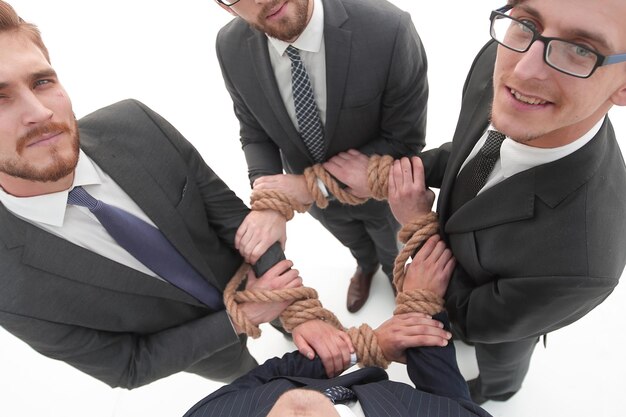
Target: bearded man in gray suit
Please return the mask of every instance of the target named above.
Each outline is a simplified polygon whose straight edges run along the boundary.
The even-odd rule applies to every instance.
[[[424,142],[428,88],[426,76],[427,63],[424,50],[409,15],[384,0],[271,0],[263,1],[241,0],[217,0],[223,8],[238,17],[221,29],[217,41],[217,54],[227,88],[233,100],[235,113],[240,123],[240,136],[254,189],[282,191],[308,205],[313,201],[302,174],[306,167],[346,155],[348,151],[356,149],[365,154],[391,155],[397,157],[416,154],[423,148]],[[372,200],[357,207],[344,205],[334,200],[324,211],[314,206],[308,211],[345,246],[349,248],[357,263],[357,269],[348,288],[347,310],[357,312],[367,300],[372,278],[380,263],[390,279],[397,251],[396,234],[399,228],[386,203]],[[292,81],[292,71],[306,74],[310,84],[308,96],[314,119],[319,127],[318,141],[310,146],[307,125],[311,119],[304,116],[298,101],[302,94],[296,75]],[[258,254],[254,248],[264,236],[251,227],[246,230],[242,251],[253,261]],[[361,180],[366,180],[366,171],[351,173]],[[298,60],[304,67],[294,71]],[[359,196],[350,187],[347,191]]]
[[[230,381],[257,365],[247,349],[244,331],[231,321],[221,302],[221,293],[243,260],[234,247],[235,233],[245,217],[265,215],[250,211],[204,162],[196,150],[168,122],[139,102],[129,100],[101,109],[76,122],[69,99],[50,63],[48,52],[36,27],[20,19],[8,3],[0,3],[0,325],[42,354],[62,361],[114,387],[133,388],[183,370],[217,380]],[[138,219],[163,235],[180,258],[196,272],[176,282],[139,259],[93,214],[103,201],[124,210],[126,219]],[[330,375],[349,362],[351,346],[346,334],[315,320],[296,328],[326,362]],[[258,279],[251,273],[246,286],[264,289],[291,288],[302,284],[290,261],[280,261]],[[286,306],[283,302],[264,305],[243,302],[243,311],[254,324],[273,320]],[[79,189],[101,199],[93,210],[68,204],[68,195]],[[217,302],[210,304],[187,286],[193,276],[194,285],[208,287]],[[148,247],[155,239],[144,239],[139,247]],[[328,349],[315,348],[321,338]],[[163,263],[172,264],[170,256]]]

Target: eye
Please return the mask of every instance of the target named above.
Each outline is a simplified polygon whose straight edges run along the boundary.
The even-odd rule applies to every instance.
[[[594,54],[588,49],[584,47],[577,45],[575,45],[574,50],[574,52],[577,56],[585,58],[589,57]]]
[[[34,84],[34,88],[35,88],[47,85],[53,83],[53,80],[49,79],[39,79],[41,80],[36,80]]]
[[[522,30],[528,33],[535,33],[539,32],[539,31],[536,25],[533,21],[526,19],[521,19],[519,25],[521,30]]]

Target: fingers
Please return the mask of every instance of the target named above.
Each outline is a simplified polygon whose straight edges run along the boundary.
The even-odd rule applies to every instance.
[[[424,167],[421,158],[416,156],[412,156],[410,160],[411,161],[413,182],[416,184],[425,186],[425,180]]]
[[[300,334],[293,334],[294,343],[298,349],[301,354],[311,360],[313,360],[315,356],[315,353],[313,349],[307,342]]]
[[[395,316],[390,326],[393,326],[393,337],[395,343],[403,348],[422,346],[446,346],[452,337],[451,333],[445,330],[441,322],[419,313],[408,313]]]
[[[335,334],[323,339],[323,345],[319,346],[316,350],[322,361],[328,377],[333,377],[339,374],[348,367],[350,363],[351,345],[346,342],[340,334],[344,332],[337,331]]]

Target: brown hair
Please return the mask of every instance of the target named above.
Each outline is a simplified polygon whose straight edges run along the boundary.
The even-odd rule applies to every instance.
[[[39,29],[34,25],[25,21],[19,17],[13,8],[7,3],[1,0],[0,1],[0,33],[10,32],[14,32],[18,34],[24,35],[41,50],[48,62],[50,62],[49,53],[42,39]]]

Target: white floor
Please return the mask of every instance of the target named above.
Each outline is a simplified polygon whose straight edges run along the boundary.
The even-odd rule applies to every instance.
[[[71,96],[78,116],[127,97],[138,98],[162,114],[176,126],[201,150],[207,161],[246,202],[249,194],[244,157],[237,139],[238,129],[214,54],[214,39],[217,31],[230,17],[210,0],[190,0],[176,3],[164,0],[111,0],[104,2],[13,0],[12,4],[24,18],[40,25],[51,53],[54,65]],[[623,380],[626,364],[622,350],[626,343],[622,321],[626,314],[626,290],[622,283],[606,302],[575,324],[549,335],[548,348],[538,347],[523,389],[507,403],[487,403],[485,407],[496,417],[547,416],[590,416],[617,417],[623,415],[618,409],[626,384]],[[94,417],[167,416],[181,415],[196,402],[220,385],[192,375],[180,374],[132,391],[112,389],[64,364],[42,357],[0,328],[0,416]],[[434,147],[451,138],[458,112],[461,87],[473,57],[488,37],[489,11],[502,5],[498,1],[472,2],[453,0],[446,3],[394,0],[396,4],[411,13],[429,55],[431,95],[429,104],[428,147]],[[382,272],[375,279],[372,298],[358,314],[350,315],[344,308],[345,291],[354,266],[349,253],[310,217],[301,215],[289,224],[287,256],[295,261],[307,284],[317,288],[325,305],[336,313],[346,326],[367,322],[374,327],[391,314],[393,305],[391,291]],[[293,350],[293,346],[271,328],[266,328],[263,337],[250,343],[251,349],[259,361]],[[461,370],[468,379],[477,373],[472,349],[460,344],[458,354]],[[613,109],[611,116],[619,136],[626,137],[626,110]],[[395,364],[390,371],[392,378],[407,381],[406,372]]]

